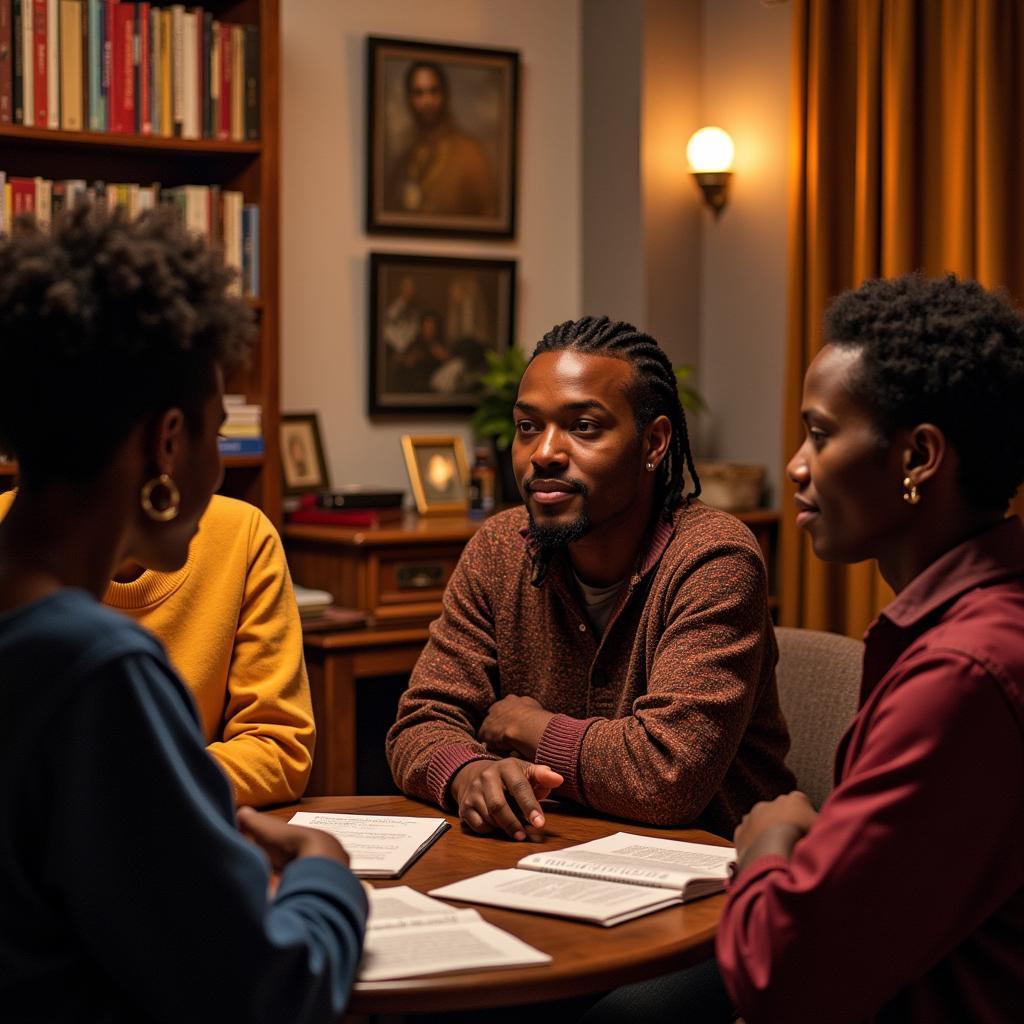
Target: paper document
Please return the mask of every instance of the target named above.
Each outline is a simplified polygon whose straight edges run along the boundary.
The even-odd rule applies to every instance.
[[[370,911],[358,980],[373,981],[455,971],[543,964],[550,962],[551,957],[482,919],[474,910],[458,910],[404,886],[370,891]]]
[[[291,824],[320,829],[332,834],[341,842],[349,856],[351,869],[357,876],[371,878],[397,878],[450,826],[443,817],[415,817],[305,812],[299,811],[290,820]]]

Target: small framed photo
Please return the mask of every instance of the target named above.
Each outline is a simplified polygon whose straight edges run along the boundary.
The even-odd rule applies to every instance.
[[[281,460],[285,494],[292,495],[309,493],[329,488],[330,484],[316,412],[303,413],[282,413],[280,424],[280,442]]]
[[[513,341],[516,261],[470,259],[370,253],[369,413],[470,413],[479,403],[478,382],[487,365],[486,352],[505,353]]]
[[[403,435],[401,440],[406,466],[418,513],[422,515],[449,514],[464,512],[468,509],[468,466],[464,447],[460,437],[453,435],[431,435],[423,436]]]
[[[367,133],[367,231],[498,238],[513,238],[515,230],[518,52],[373,37],[367,38],[368,98]]]

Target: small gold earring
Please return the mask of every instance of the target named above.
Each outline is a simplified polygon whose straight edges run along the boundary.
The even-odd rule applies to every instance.
[[[919,492],[911,477],[907,476],[901,481],[904,488],[904,492],[902,496],[904,501],[911,505],[915,505],[919,503],[921,497]]]
[[[152,521],[167,522],[176,518],[179,512],[180,498],[180,493],[173,479],[167,473],[162,473],[158,476],[150,479],[142,486],[140,493],[140,503],[143,510]],[[154,493],[160,487],[167,493],[159,496],[158,503],[153,502]]]
[[[645,465],[646,470],[649,472],[653,472],[655,469],[655,463],[649,460]]]

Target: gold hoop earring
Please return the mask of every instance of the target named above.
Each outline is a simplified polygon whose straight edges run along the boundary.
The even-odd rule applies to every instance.
[[[904,501],[911,505],[915,505],[919,503],[921,496],[911,477],[907,476],[901,481],[904,488],[904,492],[902,496]]]
[[[167,522],[176,518],[179,512],[180,500],[180,493],[173,479],[167,473],[162,473],[158,476],[151,478],[142,486],[140,493],[140,503],[143,510],[150,519],[157,522]],[[158,498],[159,504],[154,502],[154,492],[159,488],[163,488],[166,493]]]

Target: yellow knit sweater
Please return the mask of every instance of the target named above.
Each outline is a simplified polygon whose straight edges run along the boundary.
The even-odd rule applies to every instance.
[[[295,800],[302,796],[312,763],[314,728],[309,689],[303,658],[301,627],[282,546],[274,527],[257,507],[222,496],[213,497],[191,544],[187,564],[175,574],[147,571],[130,583],[111,582],[103,603],[124,612],[163,641],[171,661],[195,697],[208,748],[229,778],[238,803],[257,806]],[[0,517],[11,507],[11,493],[0,495]]]

